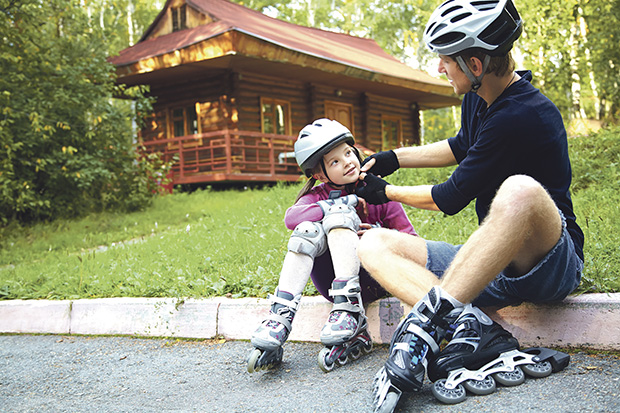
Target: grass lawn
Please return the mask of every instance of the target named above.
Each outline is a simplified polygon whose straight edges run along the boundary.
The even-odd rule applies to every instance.
[[[66,299],[135,296],[154,297],[205,297],[229,294],[235,297],[264,296],[275,289],[290,232],[283,225],[284,211],[294,200],[302,182],[292,185],[281,184],[263,189],[231,190],[205,190],[159,197],[148,210],[131,214],[93,214],[81,219],[40,224],[24,227],[13,224],[0,230],[0,299]],[[573,199],[578,220],[586,235],[586,261],[580,292],[620,292],[620,193],[617,188],[620,176],[620,128],[590,137],[570,139],[573,168]],[[452,218],[440,213],[405,208],[416,229],[424,238],[463,243],[478,224],[472,205]],[[437,170],[400,170],[388,179],[393,183],[439,183],[448,176],[452,169]],[[317,294],[309,282],[305,294]]]

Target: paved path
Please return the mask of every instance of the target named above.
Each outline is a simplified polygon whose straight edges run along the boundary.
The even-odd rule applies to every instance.
[[[368,356],[326,374],[316,366],[316,355],[322,347],[316,343],[286,343],[284,363],[275,371],[247,374],[244,360],[251,346],[247,341],[149,339],[50,335],[0,335],[0,410],[4,412],[163,412],[371,412],[371,384],[374,374],[383,364],[387,351],[385,346],[379,346]],[[501,389],[489,396],[475,396],[456,406],[443,406],[433,399],[427,384],[420,393],[404,397],[397,410],[403,412],[620,412],[620,357],[604,355],[590,355],[581,352],[572,354],[572,362],[566,370],[543,379],[528,379],[522,386]]]

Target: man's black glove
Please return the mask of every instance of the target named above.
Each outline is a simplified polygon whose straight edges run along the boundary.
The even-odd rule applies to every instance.
[[[361,165],[363,166],[367,163],[372,159],[375,159],[375,163],[367,172],[384,177],[388,176],[400,168],[400,165],[397,156],[393,150],[389,150],[376,153],[364,159]]]
[[[357,187],[355,191],[358,196],[366,200],[370,204],[374,204],[374,205],[387,203],[389,200],[385,192],[385,189],[388,183],[382,179],[372,174],[367,174],[363,180],[364,184]]]

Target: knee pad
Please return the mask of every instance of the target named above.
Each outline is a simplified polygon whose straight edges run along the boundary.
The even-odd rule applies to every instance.
[[[323,228],[326,234],[334,228],[344,228],[356,232],[359,230],[361,221],[354,208],[348,205],[340,204],[336,204],[329,207],[326,211],[322,222],[323,224]]]
[[[318,256],[322,255],[327,249],[326,234],[321,224],[317,222],[312,222],[306,221],[301,223],[294,229],[288,244],[288,250],[293,252],[307,255],[314,259]]]

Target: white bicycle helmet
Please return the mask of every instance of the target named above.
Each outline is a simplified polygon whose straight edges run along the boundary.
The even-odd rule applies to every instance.
[[[522,31],[522,20],[511,0],[447,0],[433,12],[425,29],[423,40],[432,51],[444,55],[451,56],[470,49],[478,49],[492,56],[502,56],[507,54],[511,49],[514,42],[520,35]]]
[[[318,165],[324,155],[341,143],[345,142],[352,146],[355,142],[353,135],[347,128],[337,121],[324,118],[316,120],[303,128],[300,132],[297,140],[294,145],[295,158],[301,169],[307,177],[312,176],[313,169]]]

